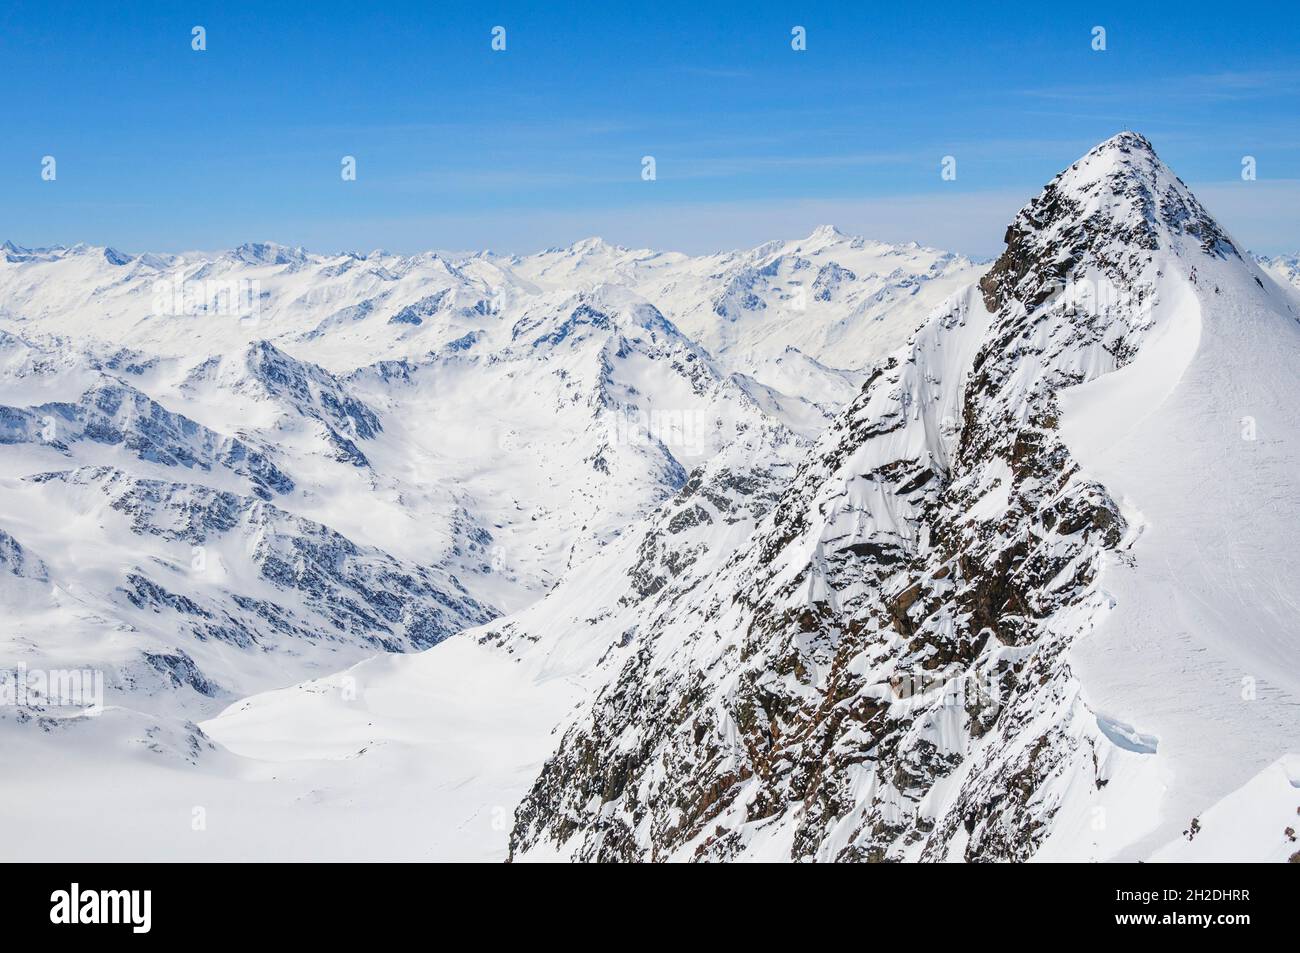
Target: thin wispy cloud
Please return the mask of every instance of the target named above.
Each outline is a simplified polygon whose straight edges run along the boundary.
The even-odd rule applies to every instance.
[[[698,66],[681,67],[682,72],[694,76],[721,79],[744,79],[753,76],[752,71],[745,69],[708,67]]]
[[[1020,95],[1035,98],[1095,103],[1167,100],[1191,101],[1232,102],[1289,96],[1300,92],[1300,70],[1267,70],[1263,71],[1232,71],[1161,77],[1136,84],[1131,81],[1088,84],[1069,84],[1017,90]]]

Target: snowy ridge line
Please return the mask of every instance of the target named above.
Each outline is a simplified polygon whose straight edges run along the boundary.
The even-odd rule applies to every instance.
[[[1213,758],[1190,744],[1170,758],[1161,738],[1095,712],[1088,698],[1110,699],[1109,685],[1076,675],[1072,650],[1124,625],[1113,617],[1152,599],[1140,585],[1121,600],[1103,578],[1151,579],[1153,568],[1105,483],[1081,468],[1061,430],[1061,397],[1144,371],[1143,386],[1085,423],[1076,403],[1069,433],[1107,432],[1158,419],[1198,363],[1211,360],[1197,335],[1198,311],[1245,305],[1265,328],[1279,366],[1295,369],[1296,315],[1139,136],[1125,134],[1099,146],[1054,181],[1011,225],[1007,251],[980,283],[982,292],[942,311],[869,381],[865,391],[825,435],[763,527],[730,566],[691,594],[689,607],[640,626],[641,648],[575,718],[516,814],[511,856],[587,859],[1027,859],[1048,856],[1100,859],[1176,837],[1185,804],[1209,804],[1289,750],[1296,696],[1218,714],[1220,726],[1255,722],[1255,744],[1227,744]],[[1203,732],[1214,724],[1197,713],[1199,687],[1165,678],[1162,704],[1179,711],[1179,731]],[[1271,679],[1295,669],[1295,618],[1281,617],[1290,634],[1268,640]],[[899,693],[918,670],[940,688],[969,681],[981,691]],[[1210,629],[1194,652],[1214,647],[1228,666],[1241,646],[1215,640]],[[1177,631],[1164,636],[1170,661],[1186,654]],[[1151,709],[1150,685],[1145,699],[1125,698],[1128,708]],[[1270,421],[1294,435],[1294,420]]]

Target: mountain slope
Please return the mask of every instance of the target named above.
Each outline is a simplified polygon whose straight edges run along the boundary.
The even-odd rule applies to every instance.
[[[1220,401],[1196,382],[1219,366],[1271,430],[1268,478],[1248,478],[1231,456],[1215,477],[1250,487],[1256,520],[1296,510],[1281,470],[1295,461],[1295,425],[1277,410],[1292,396],[1300,331],[1290,305],[1235,246],[1140,137],[1126,133],[1100,146],[1048,186],[1011,224],[1007,250],[974,291],[942,310],[880,370],[820,443],[768,519],[727,568],[639,631],[640,650],[565,728],[564,737],[517,812],[511,855],[587,858],[1029,859],[1039,854],[1102,859],[1170,840],[1193,809],[1206,808],[1287,751],[1296,717],[1295,586],[1266,568],[1284,563],[1290,544],[1264,525],[1249,634],[1196,614],[1196,628],[1171,626],[1162,550],[1189,556],[1182,530],[1152,525],[1141,507],[1206,508],[1205,484],[1190,478],[1113,489],[1088,468],[1098,442],[1080,439],[1082,466],[1068,440],[1072,434],[1116,436],[1141,419],[1177,434],[1182,420],[1232,431]],[[1167,621],[1126,665],[1139,683],[1164,687],[1138,706],[1089,641],[1131,644],[1132,614]],[[1226,698],[1249,667],[1259,688],[1254,702],[1201,709],[1207,684]],[[1196,474],[1196,445],[1164,440],[1168,470]],[[1194,605],[1208,561],[1193,565],[1177,605]],[[1208,757],[1189,739],[1217,725],[1225,745]],[[1070,401],[1122,381],[1138,381],[1115,400]],[[1234,354],[1257,358],[1270,373],[1251,374]],[[1231,619],[1234,603],[1225,599],[1213,613]]]
[[[200,717],[218,710],[215,703],[340,667],[374,651],[414,651],[532,600],[686,482],[688,470],[743,433],[781,444],[805,440],[782,423],[789,399],[760,402],[650,305],[619,288],[605,287],[541,300],[523,311],[506,342],[361,368],[344,378],[260,340],[228,355],[147,358],[133,351],[105,358],[94,344],[5,334],[0,345],[6,372],[0,412],[0,526],[42,565],[56,593],[39,599],[41,612],[15,613],[4,649],[5,660],[56,667],[87,658],[84,642],[104,642],[93,654],[113,700],[154,713]],[[178,691],[173,700],[133,674],[143,659],[182,659],[186,677],[161,680]],[[796,423],[811,434],[823,427],[830,410],[810,405]],[[52,627],[56,635],[32,651],[29,635]]]

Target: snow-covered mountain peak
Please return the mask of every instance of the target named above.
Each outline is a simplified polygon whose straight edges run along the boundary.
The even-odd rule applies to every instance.
[[[1271,256],[1262,256],[1258,259],[1261,267],[1272,275],[1275,280],[1300,292],[1300,253]]]
[[[1066,207],[1056,217],[1063,227],[1073,224],[1081,213],[1095,230],[1108,230],[1114,240],[1137,241],[1142,247],[1174,252],[1185,246],[1218,256],[1241,256],[1233,243],[1177,175],[1159,158],[1150,142],[1138,133],[1125,131],[1101,143],[1052,181],[1043,194],[1053,190],[1078,204],[1074,208]],[[1021,222],[1027,210],[1032,214],[1051,213],[1040,204],[1033,203],[1016,218]]]
[[[563,726],[563,739],[516,811],[512,856],[596,859],[992,859],[1141,857],[1175,837],[1195,812],[1223,797],[1287,750],[1290,704],[1242,706],[1214,688],[1242,672],[1263,672],[1280,691],[1293,680],[1295,650],[1280,665],[1276,624],[1245,622],[1284,609],[1253,587],[1246,598],[1216,582],[1224,561],[1195,555],[1205,538],[1243,533],[1252,542],[1232,554],[1269,578],[1287,546],[1267,511],[1291,508],[1270,472],[1285,472],[1294,421],[1284,413],[1300,336],[1293,316],[1142,137],[1121,136],[1102,144],[1053,180],[1008,228],[1006,251],[978,287],[953,295],[900,350],[877,366],[854,401],[822,436],[765,520],[732,559],[705,579],[669,580],[648,607],[621,599],[603,636],[618,672]],[[1215,485],[1249,488],[1222,525],[1207,515],[1206,473]],[[1250,409],[1281,442],[1255,446],[1237,437],[1237,406]],[[1086,819],[1140,803],[1151,811],[1099,834]],[[1214,397],[1227,380],[1238,392],[1227,410]],[[585,618],[606,619],[604,607],[583,605]]]
[[[681,334],[656,307],[640,295],[622,285],[608,282],[600,282],[579,292],[569,299],[569,303],[577,305],[584,304],[626,319],[632,326],[669,331],[673,335]]]
[[[567,249],[576,254],[583,254],[592,252],[613,251],[627,251],[624,247],[610,243],[598,236],[593,236],[573,242]]]
[[[1186,258],[1181,270],[1193,275],[1199,257],[1241,258],[1237,247],[1181,180],[1158,157],[1148,139],[1136,133],[1124,132],[1099,144],[1057,176],[1018,213],[1005,234],[1006,249],[980,283],[989,309],[995,312],[1013,298],[1030,311],[1073,286],[1091,295],[1094,302],[1124,285],[1132,285],[1146,268],[1154,279],[1156,259]]]
[[[538,257],[546,256],[573,259],[583,259],[620,258],[629,254],[632,250],[620,245],[609,242],[598,236],[591,236],[576,241],[566,246],[549,247],[540,253]]]
[[[816,227],[805,240],[804,244],[811,244],[832,243],[852,238],[834,225],[823,224]]]
[[[272,242],[250,242],[241,245],[226,253],[225,257],[247,265],[276,265],[299,264],[308,260],[308,254],[300,247],[292,248]]]
[[[1154,158],[1156,154],[1153,144],[1143,135],[1135,131],[1126,129],[1104,140],[1089,150],[1085,157],[1099,154],[1112,153],[1128,154],[1137,153],[1143,153]]]

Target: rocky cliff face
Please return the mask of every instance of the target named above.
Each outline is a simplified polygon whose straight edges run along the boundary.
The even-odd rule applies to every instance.
[[[566,725],[562,741],[518,809],[510,847],[515,858],[554,853],[587,860],[778,858],[829,860],[1023,860],[1033,856],[1066,797],[1084,800],[1107,784],[1105,741],[1082,702],[1064,649],[1105,615],[1109,599],[1095,582],[1103,553],[1125,550],[1129,527],[1109,491],[1080,468],[1059,434],[1059,392],[1128,365],[1157,325],[1161,298],[1195,278],[1198,263],[1238,258],[1237,249],[1141,136],[1127,132],[1103,143],[1050,183],[1010,225],[1006,250],[979,283],[941,308],[904,348],[875,368],[861,393],[811,453],[753,538],[719,574],[690,581],[690,595],[657,604],[603,690]]]

